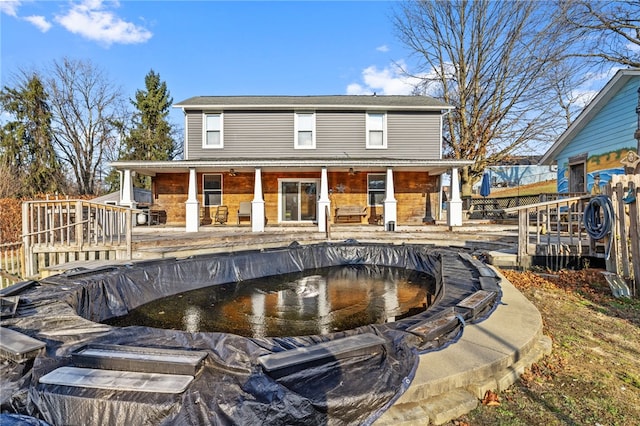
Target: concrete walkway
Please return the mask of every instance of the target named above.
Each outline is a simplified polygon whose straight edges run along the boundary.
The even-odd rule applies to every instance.
[[[415,378],[409,388],[394,405],[375,422],[375,426],[398,425],[426,425],[430,422],[439,426],[476,408],[487,390],[502,391],[517,381],[526,368],[551,351],[551,340],[542,334],[542,318],[536,308],[502,276],[502,302],[487,319],[479,323],[466,326],[459,341],[441,350],[421,355]]]

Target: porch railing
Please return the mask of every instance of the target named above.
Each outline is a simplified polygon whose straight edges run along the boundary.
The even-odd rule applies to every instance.
[[[92,260],[131,259],[131,242],[132,210],[124,207],[109,205],[83,200],[48,200],[24,202],[22,206],[22,231],[25,263],[24,267],[26,277],[37,276],[45,267],[79,260]]]

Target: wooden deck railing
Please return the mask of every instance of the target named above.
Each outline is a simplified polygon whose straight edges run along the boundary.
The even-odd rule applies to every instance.
[[[562,255],[590,256],[595,255],[595,246],[590,240],[585,230],[583,221],[584,213],[584,207],[591,197],[587,195],[562,198],[523,206],[503,209],[505,214],[511,214],[516,213],[518,218],[518,264],[525,269],[531,266],[531,258],[535,255],[541,256]]]
[[[25,264],[24,268],[26,277],[36,276],[45,267],[77,260],[114,259],[131,259],[131,242],[132,210],[128,208],[104,204],[83,200],[48,200],[46,201],[32,201],[24,202],[22,208],[22,224]]]
[[[605,237],[597,241],[589,235],[584,223],[585,208],[591,199],[591,195],[569,197],[523,206],[503,209],[505,214],[518,214],[518,265],[523,268],[530,268],[532,256],[585,256],[606,258],[606,270],[626,280],[632,296],[638,296],[638,282],[640,275],[640,175],[613,175],[609,184],[603,188],[603,194],[609,197],[612,207],[611,230]]]
[[[12,242],[10,243],[0,244],[0,289],[20,281],[24,273],[23,267],[24,263],[22,246],[22,242]]]

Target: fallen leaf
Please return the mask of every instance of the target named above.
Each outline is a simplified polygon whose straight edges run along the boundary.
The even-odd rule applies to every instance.
[[[488,406],[496,406],[500,405],[500,402],[497,394],[491,390],[487,390],[482,401],[482,404]]]

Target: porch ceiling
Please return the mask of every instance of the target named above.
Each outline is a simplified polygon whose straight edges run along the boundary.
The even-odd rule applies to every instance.
[[[158,173],[185,173],[192,168],[202,172],[228,172],[231,168],[236,172],[253,172],[255,168],[261,168],[264,172],[293,171],[320,171],[322,167],[327,167],[329,171],[341,171],[345,172],[352,168],[356,170],[378,171],[384,171],[387,167],[391,167],[395,170],[408,171],[426,171],[433,175],[439,175],[454,167],[463,167],[473,164],[473,160],[422,160],[400,159],[317,159],[313,160],[287,159],[262,160],[258,159],[226,159],[222,160],[202,160],[156,161],[118,161],[110,164],[118,170],[131,170],[144,175],[154,176]]]

